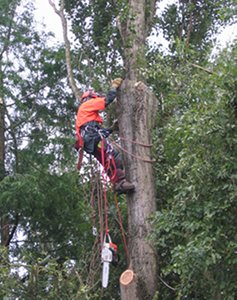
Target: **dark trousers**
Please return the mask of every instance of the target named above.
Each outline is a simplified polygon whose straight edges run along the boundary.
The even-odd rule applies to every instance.
[[[83,130],[82,128],[81,132],[84,142],[84,149],[87,153],[92,154],[103,166],[103,156],[104,158],[104,167],[106,172],[110,179],[111,183],[116,183],[120,181],[125,178],[124,168],[122,160],[121,155],[118,151],[111,146],[107,138],[101,136],[99,132],[100,128],[92,127],[87,127]],[[102,140],[103,137],[103,142]]]
[[[104,167],[106,172],[110,179],[111,183],[116,183],[120,181],[125,178],[124,169],[120,153],[115,149],[111,148],[111,146],[105,138],[103,141],[99,142],[93,154],[94,157],[103,165],[102,153],[104,156]]]

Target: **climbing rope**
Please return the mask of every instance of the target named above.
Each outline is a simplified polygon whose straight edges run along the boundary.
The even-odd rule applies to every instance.
[[[95,184],[92,188],[91,202],[92,208],[92,215],[93,233],[96,237],[98,243],[100,239],[100,245],[99,250],[101,254],[101,261],[103,265],[102,278],[102,285],[105,289],[107,287],[109,278],[109,269],[110,263],[114,264],[118,263],[114,259],[115,255],[117,255],[117,246],[113,243],[109,233],[109,222],[108,213],[109,211],[107,195],[107,177],[109,173],[111,183],[116,176],[116,166],[114,158],[112,154],[113,149],[111,145],[106,143],[105,137],[101,136],[100,148],[101,154],[101,158],[102,172],[101,181],[99,181],[99,176],[97,176]],[[124,249],[126,254],[127,262],[129,264],[129,252],[126,238],[126,234],[123,225],[121,213],[117,196],[118,195],[114,194],[114,200],[117,212],[118,217],[118,221],[122,237]],[[98,234],[96,226],[95,194],[98,201],[98,211],[99,219],[100,235]],[[132,155],[136,158],[149,163],[154,162],[153,160],[145,159],[138,156]],[[131,155],[128,151],[124,149],[120,146],[113,142],[113,144],[121,150]],[[151,147],[151,145],[146,145],[133,141],[134,144],[145,147]]]
[[[115,142],[113,142],[115,141],[111,142],[115,147],[131,156],[141,161],[148,163],[155,163],[156,161],[157,160],[153,160],[146,158],[142,158],[144,157],[137,156],[131,153]]]
[[[154,145],[150,144],[146,144],[138,142],[133,140],[127,139],[123,137],[120,136],[119,138],[122,140],[129,142],[133,144],[135,144],[146,148],[150,148]]]
[[[118,195],[114,194],[114,198],[117,211],[119,222],[120,227],[122,235],[124,246],[124,248],[126,253],[127,259],[127,261],[128,263],[129,255],[127,243],[125,231],[123,225],[121,214],[118,201],[117,196]]]
[[[105,235],[107,235],[109,234],[108,221],[108,205],[107,200],[106,183],[105,165],[104,144],[104,139],[102,139],[101,142],[101,157],[103,169],[102,174],[103,191],[104,201],[104,206],[105,224]]]

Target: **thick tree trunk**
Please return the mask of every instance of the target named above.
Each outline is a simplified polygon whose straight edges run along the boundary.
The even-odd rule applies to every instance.
[[[151,131],[152,121],[156,112],[156,100],[152,93],[145,84],[139,81],[142,77],[140,70],[145,67],[145,42],[148,24],[147,23],[148,18],[145,14],[148,8],[154,7],[156,1],[134,0],[129,0],[130,14],[125,23],[119,23],[120,18],[118,18],[118,24],[124,45],[125,49],[125,59],[126,77],[121,88],[121,93],[118,103],[118,110],[119,132],[121,137],[123,137],[122,144],[126,151],[124,157],[127,179],[134,183],[136,190],[132,195],[127,196],[128,205],[129,245],[130,267],[136,275],[136,282],[132,281],[132,286],[126,286],[126,293],[121,294],[122,300],[133,299],[143,300],[152,298],[156,291],[157,275],[157,263],[156,252],[148,238],[151,229],[149,218],[156,209],[156,203],[155,188],[151,158]],[[147,145],[147,147],[136,144],[130,141],[135,141]],[[125,289],[120,283],[121,291]],[[149,23],[152,18],[149,14]]]
[[[3,100],[0,96],[0,180],[2,180],[3,179],[5,174],[4,165],[4,158],[5,156],[4,143],[5,145],[4,140],[4,107]]]
[[[0,96],[0,181],[4,178],[5,174],[5,167],[4,163],[5,155],[5,146],[4,127],[4,105],[3,100]],[[0,231],[1,239],[1,245],[4,246],[8,246],[9,240],[9,225],[8,218],[5,216],[1,216],[0,224],[1,228],[1,233]]]
[[[16,5],[10,5],[8,8],[8,13],[10,22],[7,31],[2,47],[0,50],[0,182],[5,176],[5,109],[3,97],[4,97],[3,88],[3,78],[2,61],[4,56],[8,49],[10,44],[10,40],[12,31],[13,19],[15,13],[16,7]],[[9,220],[8,216],[4,216],[0,215],[0,228],[1,246],[5,246],[8,247],[10,241],[9,236],[10,238]]]
[[[157,279],[156,275],[157,271],[156,265],[156,253],[152,245],[148,240],[148,236],[151,231],[149,222],[149,218],[156,209],[156,201],[151,156],[151,149],[128,141],[135,141],[149,146],[151,143],[151,121],[154,116],[155,108],[155,99],[145,84],[126,80],[123,87],[120,101],[122,109],[120,113],[119,124],[120,135],[126,139],[123,143],[123,147],[133,156],[125,154],[124,158],[126,169],[126,174],[128,179],[135,184],[136,190],[134,194],[127,196],[128,205],[129,241],[130,266],[138,277],[136,294],[133,299],[150,299],[155,292]],[[124,300],[129,298],[121,298]]]

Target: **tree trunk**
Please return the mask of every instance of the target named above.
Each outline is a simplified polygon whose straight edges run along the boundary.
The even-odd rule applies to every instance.
[[[9,23],[3,45],[1,43],[2,48],[0,50],[0,181],[3,180],[6,174],[5,173],[5,111],[3,87],[3,75],[2,64],[3,58],[5,54],[8,50],[10,43],[11,34],[13,29],[12,26],[14,22],[13,23],[13,18],[15,13],[16,7],[16,5],[10,5],[8,8],[8,14],[7,14],[9,18]],[[8,247],[10,242],[9,238],[10,234],[9,220],[8,216],[4,216],[0,215],[0,228],[1,246],[5,246]]]
[[[5,145],[4,140],[4,107],[3,100],[0,95],[0,180],[2,180],[3,179],[5,174],[4,165],[4,158],[5,156],[4,143]]]
[[[5,166],[4,162],[5,158],[5,144],[4,129],[5,131],[4,124],[4,104],[2,98],[0,94],[0,181],[3,180],[3,179],[5,175]],[[0,231],[1,237],[1,246],[8,246],[9,236],[9,224],[7,216],[1,216],[0,224],[1,228],[1,233]],[[2,80],[0,80],[1,84],[2,82]],[[2,84],[1,86],[1,91],[2,89]]]
[[[140,69],[144,68],[145,55],[144,48],[147,28],[145,12],[148,5],[153,8],[155,1],[133,0],[128,2],[130,3],[130,15],[125,23],[119,24],[121,36],[124,43],[129,40],[129,44],[125,49],[125,59],[126,77],[121,88],[121,93],[118,103],[118,110],[119,132],[122,139],[122,146],[126,151],[124,157],[127,179],[134,183],[136,188],[135,193],[127,196],[128,208],[128,220],[130,267],[136,275],[137,279],[131,288],[133,295],[126,293],[122,294],[122,300],[130,299],[151,299],[156,290],[157,276],[157,265],[156,252],[148,238],[151,228],[149,222],[149,218],[156,209],[156,205],[155,188],[151,158],[151,133],[152,121],[156,112],[156,100],[152,93],[143,82],[138,81],[141,77]],[[131,142],[135,141],[148,146],[146,147]],[[128,285],[125,289],[130,289]],[[121,291],[123,288],[120,284]]]
[[[124,157],[127,178],[135,184],[136,189],[135,193],[127,196],[128,205],[129,243],[130,266],[136,274],[138,278],[137,283],[137,292],[138,298],[134,297],[133,299],[149,299],[155,292],[157,279],[156,275],[157,271],[156,265],[156,253],[148,238],[151,228],[148,220],[151,215],[156,209],[156,203],[154,182],[151,157],[151,148],[132,143],[126,141],[136,141],[149,146],[151,143],[151,122],[155,108],[154,98],[145,84],[141,83],[136,84],[132,81],[126,80],[121,95],[120,103],[123,108],[120,113],[119,124],[120,135],[126,139],[123,143],[123,148],[133,156],[126,154]],[[121,298],[124,300],[129,298]],[[135,105],[130,104],[135,103]]]

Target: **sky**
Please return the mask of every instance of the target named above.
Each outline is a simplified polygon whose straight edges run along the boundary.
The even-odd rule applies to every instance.
[[[55,41],[58,41],[63,42],[62,26],[61,23],[59,16],[55,13],[53,9],[49,3],[48,0],[32,0],[35,4],[36,9],[35,14],[36,21],[40,23],[45,23],[46,27],[46,29],[54,33],[56,38]],[[167,4],[171,4],[177,0],[163,0],[159,5],[160,8],[164,8]],[[58,0],[54,0],[55,3],[58,3]]]
[[[63,42],[62,25],[59,17],[54,11],[47,0],[33,0],[35,4],[36,9],[35,14],[36,21],[40,23],[45,23],[46,27],[47,30],[53,32],[55,35],[55,39],[52,39],[51,43]],[[216,49],[219,47],[221,48],[226,46],[228,43],[233,41],[237,36],[237,24],[231,26],[229,26],[220,32],[218,37]],[[159,7],[163,8],[166,5],[175,2],[175,0],[163,0],[160,4],[159,2]],[[57,2],[58,4],[58,0],[54,0],[56,4]],[[159,38],[159,43],[160,41],[160,36]]]
[[[61,22],[59,16],[55,13],[53,9],[49,3],[48,0],[33,0],[36,9],[35,14],[36,21],[39,23],[43,23],[46,25],[46,29],[49,31],[53,32],[55,35],[55,42],[59,41],[63,43],[63,38],[62,27]],[[57,4],[58,0],[54,0]]]

